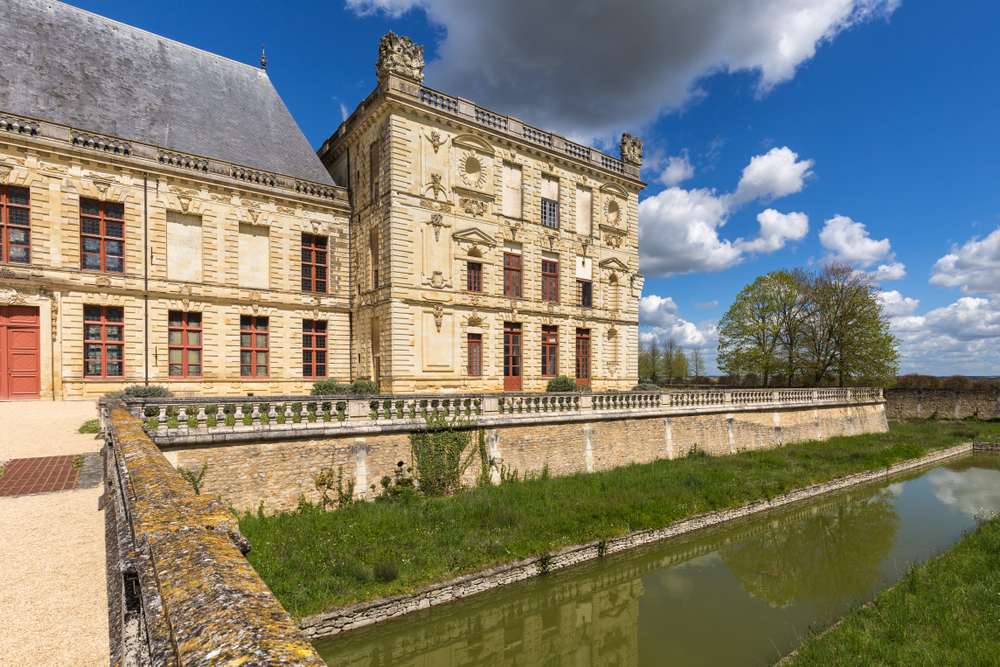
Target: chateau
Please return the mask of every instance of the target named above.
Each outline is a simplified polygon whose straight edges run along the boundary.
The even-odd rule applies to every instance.
[[[316,379],[375,379],[383,392],[543,390],[550,377],[563,374],[598,389],[629,389],[637,379],[638,303],[644,277],[638,272],[638,203],[642,142],[624,134],[621,160],[423,86],[423,49],[390,32],[379,44],[376,89],[315,153],[268,79],[263,58],[260,67],[249,67],[53,1],[9,0],[0,30],[0,399],[93,397],[128,384],[150,382],[189,395],[306,394]]]

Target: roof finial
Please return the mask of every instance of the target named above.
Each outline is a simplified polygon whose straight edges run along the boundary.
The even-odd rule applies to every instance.
[[[260,60],[261,68],[262,71],[266,71],[266,68],[267,60],[265,55],[264,46],[262,43],[262,55]]]

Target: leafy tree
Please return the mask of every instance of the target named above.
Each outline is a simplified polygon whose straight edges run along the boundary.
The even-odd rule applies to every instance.
[[[705,375],[705,361],[700,349],[696,348],[691,351],[689,358],[689,366],[692,372],[695,377],[701,377]]]
[[[772,273],[759,277],[738,294],[733,304],[719,322],[718,368],[727,374],[740,375],[751,372],[759,374],[766,387],[772,374],[778,366],[782,329],[780,302],[784,293],[783,280]]]
[[[684,379],[688,374],[688,364],[683,350],[674,338],[670,337],[665,345],[662,354],[662,367],[665,378],[669,381],[676,379]]]

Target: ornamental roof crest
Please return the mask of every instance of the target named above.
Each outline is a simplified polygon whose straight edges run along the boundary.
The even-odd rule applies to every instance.
[[[621,160],[626,163],[637,166],[641,166],[643,157],[643,142],[642,140],[627,133],[624,133],[621,138]]]
[[[408,37],[396,35],[391,31],[381,38],[379,46],[379,56],[376,66],[376,73],[379,84],[391,74],[419,83],[423,81],[423,72],[424,62],[422,46],[415,45]]]

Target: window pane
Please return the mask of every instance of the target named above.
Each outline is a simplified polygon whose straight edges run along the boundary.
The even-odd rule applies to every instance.
[[[30,224],[30,211],[26,209],[9,208],[8,211],[9,216],[8,220],[10,224],[14,225],[29,226]]]
[[[327,289],[327,285],[326,281],[321,280],[317,280],[315,284],[315,291],[318,293],[326,293]]]
[[[315,360],[317,364],[325,364],[327,352],[319,350],[321,351],[315,351]]]
[[[8,200],[11,204],[24,206],[28,206],[30,202],[30,193],[29,189],[25,188],[8,187]]]
[[[189,331],[187,335],[187,345],[192,346],[201,346],[201,331]]]
[[[119,203],[105,202],[105,216],[108,218],[123,219],[124,204]]]
[[[311,350],[303,350],[303,363],[307,364],[311,364],[313,361],[313,354]]]
[[[100,241],[101,240],[87,237],[83,237],[83,248],[84,252],[91,253],[100,253]]]
[[[264,317],[257,317],[256,320],[256,330],[261,331],[268,331],[268,318]]]
[[[187,350],[187,362],[190,364],[200,364],[201,358],[201,350]]]
[[[240,323],[241,329],[245,330],[249,330],[251,326],[251,317],[247,316],[241,316]]]
[[[101,361],[86,361],[85,364],[85,376],[101,376]]]
[[[100,203],[98,200],[86,199],[81,199],[81,211],[83,215],[99,216],[100,212]]]
[[[85,325],[84,332],[84,336],[85,340],[101,340],[101,325]]]
[[[313,336],[309,335],[303,335],[303,339],[302,344],[304,348],[309,348],[313,347]]]
[[[258,351],[256,354],[256,363],[259,365],[263,365],[267,364],[267,352]]]
[[[123,256],[123,243],[119,241],[114,241],[108,240],[105,247],[106,249],[106,255],[117,257]]]
[[[9,254],[9,261],[13,263],[30,263],[30,258],[29,249],[26,247],[11,246]]]
[[[248,351],[241,351],[241,364],[250,364],[252,360],[252,353]]]
[[[169,376],[183,376],[182,366],[181,364],[169,364]]]
[[[313,347],[320,349],[326,349],[326,336],[315,336],[315,343]]]
[[[240,374],[245,377],[252,375],[252,366],[246,365],[241,365],[240,370]]]
[[[312,368],[311,364],[308,364],[304,362],[303,369],[303,377],[312,377]]]
[[[109,361],[107,364],[107,376],[112,377],[119,377],[123,376],[123,364],[119,361]]]
[[[124,238],[123,231],[123,223],[107,221],[105,221],[105,236],[115,238]]]
[[[82,256],[82,268],[86,270],[101,270],[99,255],[92,255],[86,254]]]
[[[123,322],[124,316],[124,309],[120,307],[110,307],[105,310],[106,316],[106,321],[109,322],[118,323]]]
[[[267,367],[265,366],[257,366],[256,369],[256,376],[261,377],[266,377],[267,375]]]
[[[99,345],[87,344],[89,345],[85,345],[85,359],[92,360],[96,359],[97,360],[101,359],[102,355],[101,353],[102,347]]]
[[[194,328],[200,328],[202,321],[202,317],[201,313],[188,313],[188,326]]]
[[[240,345],[244,348],[248,348],[252,347],[252,334],[241,334],[240,339]]]
[[[181,364],[183,360],[183,351],[179,349],[171,349],[169,351],[168,362],[172,364]]]
[[[307,248],[301,248],[301,261],[304,263],[308,263],[312,261],[312,251]],[[305,272],[308,268],[307,266],[303,266],[303,275],[306,275]]]
[[[311,279],[303,278],[301,281],[301,290],[307,292],[312,290],[312,283]]]
[[[101,314],[101,307],[93,306],[84,306],[84,317],[86,321],[99,321],[102,319]]]
[[[313,321],[309,320],[302,320],[302,332],[311,332],[313,329]]]
[[[182,331],[170,331],[168,335],[168,345],[182,345]]]
[[[325,332],[327,328],[327,323],[323,321],[317,321],[314,325],[314,330],[318,333]]]
[[[175,327],[181,327],[183,324],[183,313],[176,311],[170,311],[168,315],[168,326]]]
[[[107,345],[107,359],[119,360],[123,359],[123,346],[119,345]]]
[[[106,329],[106,340],[111,341],[123,341],[123,327],[119,326],[107,326]]]
[[[188,376],[201,376],[201,364],[195,365],[188,365]]]
[[[256,334],[256,343],[255,347],[265,349],[268,347],[268,336],[265,334]]]
[[[326,377],[326,365],[316,365],[316,373],[315,377]]]
[[[108,272],[123,273],[123,262],[122,258],[118,257],[110,257],[110,256],[106,258],[106,271]]]

